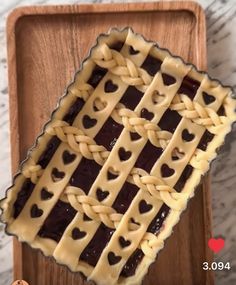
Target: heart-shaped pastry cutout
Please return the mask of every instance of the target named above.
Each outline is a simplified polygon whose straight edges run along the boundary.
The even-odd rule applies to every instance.
[[[53,197],[53,193],[52,193],[48,191],[47,190],[46,188],[42,188],[40,195],[41,196],[41,200],[48,200],[52,198]]]
[[[75,154],[71,153],[67,150],[66,149],[63,153],[62,157],[63,161],[64,164],[67,165],[65,164],[69,164],[71,163],[75,160],[76,156]]]
[[[109,194],[109,192],[101,189],[102,188],[97,188],[96,193],[97,198],[99,202],[103,201]]]
[[[188,129],[184,129],[182,132],[182,139],[187,142],[189,142],[193,140],[195,136],[195,135],[189,132]]]
[[[106,108],[107,104],[108,103],[103,101],[99,98],[96,98],[93,103],[93,108],[95,112],[101,111]]]
[[[216,99],[215,97],[205,92],[202,92],[203,99],[206,105],[208,105],[214,102]]]
[[[142,214],[150,211],[153,207],[152,205],[147,203],[145,200],[141,200],[139,204],[139,212]]]
[[[130,132],[130,137],[131,141],[135,141],[140,139],[141,137],[138,133],[134,132]]]
[[[119,239],[119,243],[122,248],[128,247],[131,243],[130,241],[125,239],[124,237],[120,236]]]
[[[73,229],[72,232],[72,238],[75,240],[81,239],[86,236],[86,232],[82,231],[78,228],[77,227]]]
[[[129,222],[132,223],[136,224],[136,225],[140,226],[140,223],[138,222],[132,217],[133,218],[130,218]]]
[[[120,147],[122,148],[119,148],[118,155],[119,153],[119,157],[121,161],[125,161],[129,159],[130,158],[132,153],[130,152],[132,151],[126,151],[124,147]]]
[[[32,218],[37,218],[43,215],[43,210],[39,208],[38,208],[37,204],[33,204],[31,208],[31,209],[30,213]]]
[[[109,252],[108,255],[108,261],[110,265],[114,265],[120,262],[121,258],[121,256],[114,255],[116,254],[113,252]]]
[[[61,180],[65,177],[65,173],[63,171],[59,171],[57,168],[53,168],[51,175],[53,182],[57,182]]]
[[[184,157],[185,153],[177,147],[175,147],[172,152],[171,156],[172,160],[178,160]]]
[[[114,92],[118,89],[118,85],[115,84],[115,82],[114,84],[112,80],[107,80],[109,81],[106,81],[104,88],[104,89],[106,93],[110,93]]]
[[[83,118],[83,124],[84,128],[88,129],[94,127],[96,125],[97,121],[96,119],[89,117],[91,116],[85,115]]]
[[[163,178],[172,176],[175,172],[175,170],[171,168],[166,164],[163,164],[161,167],[161,174]]]
[[[166,96],[167,95],[161,94],[156,90],[154,90],[152,96],[152,100],[153,104],[159,104],[163,102],[165,100]]]
[[[153,113],[149,111],[145,108],[144,107],[141,111],[141,114],[140,114],[142,118],[146,118],[144,119],[149,120],[151,121],[153,119],[154,115]]]
[[[129,231],[134,231],[138,229],[140,225],[139,221],[138,223],[133,217],[129,219],[129,224],[128,225]]]
[[[176,81],[176,79],[172,76],[168,74],[164,73],[162,73],[162,77],[164,85],[168,86],[174,84]]]
[[[107,178],[108,180],[112,180],[116,179],[119,175],[119,172],[117,171],[112,167],[110,167],[107,172]]]
[[[139,53],[141,52],[138,50],[136,50],[132,47],[134,46],[129,46],[129,52],[131,55],[135,55]]]

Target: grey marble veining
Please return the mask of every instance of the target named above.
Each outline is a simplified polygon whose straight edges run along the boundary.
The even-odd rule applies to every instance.
[[[232,267],[231,272],[223,271],[216,272],[216,284],[228,284],[232,285],[236,283],[236,239],[235,241],[236,231],[235,223],[236,215],[236,196],[235,192],[236,180],[236,128],[235,126],[233,132],[227,136],[226,141],[217,160],[213,163],[212,172],[212,195],[213,217],[213,232],[215,236],[221,236],[225,238],[226,242],[225,249],[216,255],[215,261],[230,262]],[[207,38],[208,60],[208,71],[212,76],[220,79],[225,84],[230,84],[236,92],[236,64],[235,60],[236,28],[236,1],[215,1],[206,8],[207,24]]]
[[[226,244],[225,249],[215,256],[215,261],[230,262],[232,269],[229,271],[220,271],[216,272],[216,285],[232,285],[236,284],[236,230],[235,222],[236,218],[236,197],[235,193],[236,183],[236,126],[233,131],[227,138],[225,144],[222,148],[219,157],[213,162],[211,171],[212,179],[212,196],[213,218],[213,235],[216,237],[221,236],[225,238]],[[236,93],[236,0],[199,0],[198,2],[203,6],[206,12],[207,28],[208,71],[212,77],[218,78],[225,84],[232,85]],[[30,5],[61,4],[66,4],[102,2],[119,2],[117,1],[91,1],[33,0],[1,0],[0,5],[0,199],[4,196],[5,190],[10,184],[11,179],[10,160],[9,133],[8,89],[7,74],[6,49],[6,36],[5,32],[6,18],[10,11],[17,6]],[[3,225],[0,223],[0,285],[9,285],[12,279],[12,239],[3,233]]]

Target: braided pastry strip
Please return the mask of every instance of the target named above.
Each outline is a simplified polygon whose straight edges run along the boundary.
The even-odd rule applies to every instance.
[[[29,158],[27,162],[27,165],[22,169],[22,173],[26,178],[30,178],[33,183],[36,184],[40,176],[42,175],[43,171],[42,167],[38,164],[36,165],[35,161],[31,158]]]
[[[71,186],[68,186],[65,190],[61,199],[66,202],[70,201],[69,202],[74,209],[83,214],[85,214],[90,218],[96,221],[104,223],[108,228],[116,229],[122,219],[123,215],[118,213],[111,207],[104,205],[94,198],[90,196],[85,195],[85,193],[79,188]],[[152,258],[154,253],[153,252],[152,247],[160,246],[163,245],[154,234],[150,233],[146,233],[143,238],[140,244],[140,247],[144,254]],[[128,226],[130,230],[135,230],[139,227],[137,224],[130,222]]]
[[[109,206],[103,205],[93,197],[85,195],[85,193],[79,188],[71,186],[67,186],[61,198],[64,202],[68,202],[78,211],[85,214],[92,219],[98,221],[103,222],[107,226],[111,228],[116,228],[121,220],[123,215],[117,213],[113,208]],[[145,191],[149,191],[150,194],[156,198],[163,201],[171,208],[177,210],[181,209],[186,201],[186,195],[183,193],[176,193],[176,191],[170,187],[164,184],[161,180],[154,176],[150,176],[143,170],[134,168],[129,177],[129,179],[132,179],[139,188]],[[146,174],[145,176],[141,176],[141,172]],[[132,228],[137,226],[136,224],[132,224]]]
[[[110,152],[105,149],[105,147],[97,145],[94,140],[87,136],[80,130],[76,128],[71,126],[67,123],[59,120],[54,122],[46,128],[45,132],[51,135],[55,135],[62,141],[68,143],[71,148],[76,152],[81,153],[85,157],[89,159],[94,159],[98,164],[103,165],[108,156]],[[131,131],[135,131],[141,136],[149,139],[152,144],[158,147],[166,148],[172,136],[170,132],[165,131],[161,131],[158,126],[143,118],[139,118],[135,112],[128,109],[124,108],[122,104],[118,104],[116,109],[114,109],[112,113],[112,117],[118,122],[122,122],[127,129]],[[32,166],[28,167],[22,172],[24,176],[28,178],[30,177],[32,182],[36,183],[43,172],[43,170],[40,165],[36,165],[32,159]],[[98,108],[103,107],[98,104],[103,104],[97,102]]]
[[[170,109],[173,110],[178,111],[180,115],[189,119],[190,119],[197,124],[204,126],[212,133],[215,134],[219,133],[222,128],[223,128],[225,124],[228,124],[229,120],[224,116],[220,116],[212,109],[207,107],[203,107],[202,105],[195,101],[193,101],[187,96],[183,94],[178,95],[178,93],[174,98],[171,105],[170,104]]]
[[[155,251],[152,249],[160,248],[160,249],[164,247],[164,243],[161,239],[160,241],[157,236],[152,233],[148,232],[147,231],[143,237],[142,241],[140,243],[140,247],[143,252],[146,257],[147,255],[150,259],[154,260],[156,257],[156,251]]]
[[[61,199],[62,200],[70,203],[73,208],[79,212],[86,215],[93,220],[101,222],[110,228],[116,229],[121,221],[123,216],[123,215],[116,212],[112,207],[104,205],[94,198],[90,196],[85,195],[85,193],[79,188],[71,186],[68,186],[65,190]],[[157,237],[153,234],[147,232],[140,243],[140,247],[144,254],[151,258],[155,258],[154,253],[152,248],[158,246],[163,247],[163,241],[159,241]],[[130,230],[135,230],[139,227],[137,224],[130,222],[128,226]]]
[[[46,129],[45,132],[53,136],[55,135],[62,141],[69,144],[70,148],[76,152],[81,153],[85,158],[90,159],[94,159],[98,164],[102,165],[106,162],[105,161],[109,155],[110,152],[106,150],[106,148],[100,145],[97,145],[95,141],[91,138],[87,136],[79,129],[75,127],[71,126],[67,123],[63,121],[58,120],[49,125]]]
[[[150,175],[145,171],[142,169],[137,168],[133,168],[128,178],[129,182],[134,182],[137,186],[138,187],[144,191],[148,191],[151,195],[157,199],[162,201],[169,207],[174,210],[181,210],[186,206],[187,200],[187,195],[184,193],[179,193],[175,191],[176,190],[167,185],[159,178],[155,176]]]
[[[81,213],[83,213],[93,220],[104,223],[107,227],[116,229],[122,218],[123,215],[116,212],[112,207],[104,205],[100,202],[94,198],[86,195],[82,189],[72,186],[67,186],[60,199],[66,202],[70,201],[69,202],[74,209]],[[138,225],[134,223],[130,223],[129,226],[130,230],[134,230],[137,229]]]
[[[206,152],[200,149],[196,149],[196,150],[189,163],[192,167],[201,171],[202,171],[206,172],[209,168],[209,160],[208,162],[209,157],[213,157],[214,155],[214,151],[212,151],[210,152],[209,150]]]
[[[158,147],[160,147],[160,146],[164,149],[166,148],[172,136],[172,133],[165,131],[160,130],[157,125],[143,118],[138,117],[138,116],[135,111],[125,108],[124,104],[118,103],[115,108],[111,114],[111,117],[117,122],[124,125],[129,131],[134,131],[136,132],[141,136],[147,139],[149,139],[152,144]],[[100,110],[104,109],[104,104],[100,101],[94,101],[95,105],[98,110]]]
[[[164,149],[166,148],[173,134],[167,131],[160,130],[160,128],[155,124],[144,118],[140,118],[135,112],[129,109],[125,108],[124,108],[122,104],[118,104],[112,113],[112,116],[116,122],[122,122],[125,128],[130,131],[134,131],[138,133],[140,136],[146,138],[144,139],[149,139],[152,144],[158,147],[160,147],[160,146]]]
[[[141,90],[145,91],[148,87],[152,81],[152,77],[145,70],[141,68],[136,66],[134,62],[129,59],[125,57],[119,52],[115,50],[109,48],[107,44],[102,44],[101,48],[95,52],[92,58],[97,65],[103,68],[107,69],[112,73],[118,76],[126,83],[133,86],[138,86]]]
[[[68,91],[76,97],[81,98],[85,101],[87,101],[87,100],[92,93],[93,93],[94,89],[90,84],[77,80],[79,81],[76,81],[69,86]]]

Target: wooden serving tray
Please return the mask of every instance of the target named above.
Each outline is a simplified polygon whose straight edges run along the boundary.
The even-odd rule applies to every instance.
[[[10,108],[12,158],[12,169],[14,174],[17,170],[19,162],[26,157],[27,149],[32,146],[37,135],[42,129],[43,124],[49,119],[51,111],[55,108],[57,100],[64,92],[67,85],[72,81],[75,71],[79,69],[80,63],[94,43],[97,36],[115,26],[121,27],[130,26],[137,32],[141,33],[148,39],[159,42],[160,46],[168,48],[175,54],[182,56],[185,60],[194,63],[199,69],[206,69],[205,15],[200,6],[192,2],[157,2],[159,3],[105,4],[70,6],[54,6],[19,8],[13,11],[9,17],[7,22]],[[203,184],[197,191],[195,198],[190,201],[188,208],[182,216],[181,222],[174,229],[174,233],[168,240],[163,251],[159,254],[158,259],[152,266],[144,281],[144,285],[174,285],[196,285],[213,284],[212,272],[204,272],[201,264],[205,261],[212,262],[212,256],[207,246],[207,242],[211,234],[210,190],[208,181],[205,177]],[[86,284],[78,273],[71,273],[66,267],[58,265],[50,258],[46,258],[38,251],[31,249],[28,245],[19,243],[14,238],[14,279],[24,279],[31,285],[73,285]]]

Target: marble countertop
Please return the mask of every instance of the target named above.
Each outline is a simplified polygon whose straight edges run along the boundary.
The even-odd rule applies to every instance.
[[[219,156],[213,163],[211,172],[212,182],[213,231],[214,237],[223,237],[226,242],[225,249],[215,256],[215,261],[230,262],[232,267],[230,271],[220,271],[216,272],[216,285],[231,285],[236,284],[236,228],[235,224],[236,214],[236,197],[235,193],[236,179],[236,127],[233,132],[228,136]],[[236,93],[236,54],[235,50],[236,44],[236,0],[197,0],[205,8],[207,23],[207,40],[208,62],[208,71],[211,76],[220,79],[224,84],[232,86]],[[11,184],[10,154],[9,131],[8,87],[7,72],[6,47],[6,37],[5,28],[7,15],[16,7],[26,5],[65,4],[71,4],[101,2],[119,2],[119,0],[111,1],[98,1],[50,0],[1,0],[0,11],[0,143],[0,198],[4,197],[5,189]],[[0,223],[0,285],[7,285],[12,283],[12,238],[4,234],[3,225]]]

